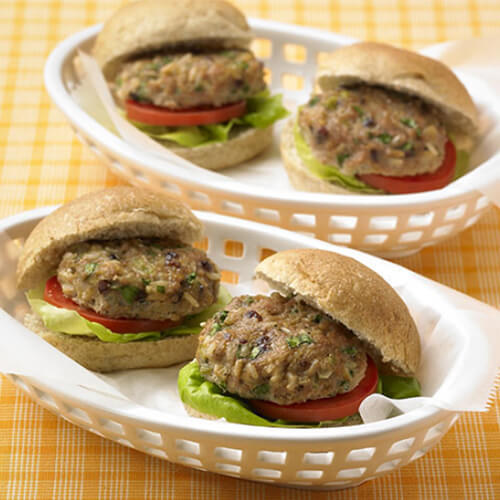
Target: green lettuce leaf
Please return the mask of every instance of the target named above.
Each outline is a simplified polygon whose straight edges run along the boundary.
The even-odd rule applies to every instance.
[[[173,142],[184,147],[195,147],[217,142],[224,142],[228,140],[232,130],[239,127],[266,128],[278,120],[285,117],[290,113],[282,106],[282,95],[271,96],[268,89],[247,100],[246,115],[221,123],[198,126],[170,127],[149,125],[130,120],[132,124],[144,133],[156,140]]]
[[[275,425],[252,412],[242,400],[229,396],[225,396],[220,388],[216,385],[204,379],[199,370],[198,362],[194,360],[180,370],[178,380],[178,387],[180,396],[182,401],[189,406],[201,412],[223,418],[230,422],[235,422],[249,425],[270,426]]]
[[[352,191],[375,194],[378,193],[383,193],[383,191],[372,187],[361,181],[354,176],[345,175],[340,172],[337,167],[324,164],[315,158],[310,147],[301,135],[297,122],[294,123],[294,136],[297,153],[302,161],[313,175],[322,179],[332,182]]]
[[[421,396],[421,388],[417,379],[412,377],[404,377],[388,375],[380,375],[380,379],[382,384],[382,393],[389,398],[400,399]]]
[[[470,159],[470,153],[464,150],[460,150],[456,149],[456,162],[455,171],[453,181],[461,177],[467,173],[469,167]],[[448,132],[448,137],[455,147],[456,148],[456,141],[455,137],[453,133]]]
[[[222,285],[219,290],[218,300],[211,306],[200,313],[187,317],[183,324],[163,331],[157,331],[134,333],[115,333],[98,323],[87,320],[73,310],[56,307],[43,300],[43,289],[34,289],[27,292],[27,299],[32,309],[41,319],[45,327],[53,331],[73,335],[82,335],[99,338],[102,342],[124,343],[141,340],[157,340],[167,336],[176,335],[185,335],[198,334],[201,330],[201,323],[223,308],[232,299],[229,293]]]
[[[208,130],[206,131],[202,128],[197,126],[183,127],[168,129],[165,127],[151,126],[139,124],[137,121],[133,123],[141,130],[155,139],[174,142],[185,147],[194,147],[211,141],[211,136]],[[163,131],[153,130],[147,131],[154,128],[157,129],[163,128]]]
[[[282,106],[282,95],[278,94],[273,96],[266,90],[247,100],[246,114],[239,118],[235,119],[238,123],[251,126],[257,128],[266,128],[276,121],[286,117],[290,113]]]
[[[455,172],[453,180],[455,180],[461,177],[466,174],[469,168],[470,156],[468,152],[461,150],[456,150],[456,163]]]
[[[204,379],[200,372],[198,362],[194,359],[180,370],[178,380],[178,389],[182,401],[189,406],[202,413],[209,414],[220,418],[224,418],[229,422],[251,425],[274,427],[303,428],[312,428],[345,425],[349,419],[356,420],[360,423],[359,414],[337,420],[320,422],[316,424],[292,424],[283,420],[269,420],[254,413],[246,402],[236,396],[227,394],[217,385]],[[389,397],[398,399],[403,398],[420,396],[420,385],[416,379],[403,377],[382,375],[379,379],[378,391]]]

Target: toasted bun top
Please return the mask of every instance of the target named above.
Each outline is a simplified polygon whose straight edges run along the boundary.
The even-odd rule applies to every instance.
[[[420,342],[416,326],[405,304],[392,287],[376,273],[354,259],[329,251],[309,249],[283,251],[275,254],[262,261],[256,268],[256,276],[267,281],[284,294],[294,293],[310,305],[322,311],[343,324],[362,340],[376,360],[392,372],[412,376],[418,368],[420,357]]]
[[[478,114],[475,106],[465,87],[448,67],[439,61],[414,52],[379,43],[369,42],[362,42],[338,49],[325,59],[318,69],[317,83],[324,92],[340,85],[350,85],[363,82],[368,84],[379,85],[401,92],[417,96],[434,105],[443,112],[447,124],[455,126],[458,131],[472,136],[477,135],[478,123]]]
[[[104,25],[96,41],[93,52],[106,77],[112,77],[121,62],[133,56],[162,49],[171,50],[193,47],[212,48],[216,50],[226,48],[246,48],[253,37],[244,15],[239,9],[224,0],[143,0],[128,4],[117,10],[114,14]]]
[[[92,192],[78,198],[60,207],[38,223],[25,242],[17,269],[18,288],[26,289],[35,287],[50,277],[54,272],[67,248],[76,243],[88,240],[100,240],[141,237],[167,238],[189,244],[201,238],[202,226],[200,222],[188,208],[179,201],[152,191],[128,186],[119,186]]]

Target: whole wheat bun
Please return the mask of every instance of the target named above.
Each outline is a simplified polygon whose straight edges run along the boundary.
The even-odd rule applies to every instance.
[[[215,143],[199,146],[194,148],[175,146],[168,145],[169,150],[199,166],[208,169],[217,170],[236,165],[252,158],[264,151],[271,144],[273,137],[273,127],[271,126],[262,129],[251,127],[238,132],[230,137],[228,141]]]
[[[76,243],[88,240],[101,240],[140,237],[167,238],[187,244],[191,244],[202,237],[202,224],[187,207],[179,201],[152,191],[129,186],[118,186],[89,193],[74,200],[60,207],[38,223],[25,242],[17,267],[17,284],[20,289],[34,288],[44,282],[54,274],[61,258],[67,248]]]
[[[264,260],[257,267],[255,273],[257,277],[265,280],[285,296],[291,292],[313,307],[327,314],[347,327],[367,346],[368,351],[384,371],[413,377],[420,363],[420,342],[417,329],[406,305],[392,287],[379,275],[364,265],[353,259],[334,252],[312,249],[280,251]]]
[[[297,190],[323,193],[346,194],[359,194],[359,192],[350,191],[333,182],[322,179],[312,174],[309,169],[302,161],[298,154],[295,143],[294,128],[296,117],[294,116],[286,122],[281,134],[280,143],[281,156],[283,161],[283,165],[287,173],[291,185]]]
[[[24,289],[37,287],[54,274],[63,254],[70,245],[87,240],[100,240],[139,237],[167,238],[183,243],[190,244],[202,237],[202,224],[188,208],[180,202],[152,191],[128,186],[119,186],[92,192],[76,199],[54,211],[39,223],[27,238],[17,268],[18,287]],[[154,341],[139,341],[120,344],[104,342],[94,337],[71,335],[52,331],[46,328],[38,315],[29,312],[23,320],[26,326],[52,345],[88,369],[101,372],[109,372],[123,369],[165,367],[190,359],[195,355],[199,335],[173,336]]]
[[[110,372],[127,369],[165,367],[191,359],[195,354],[198,342],[198,335],[173,336],[151,341],[139,341],[120,344],[115,343],[103,342],[96,338],[84,336],[72,335],[50,331],[43,324],[40,318],[35,313],[30,313],[25,316],[24,321],[25,326],[43,339],[78,363],[90,370],[101,372]]]
[[[173,50],[201,46],[214,49],[247,48],[252,38],[251,32],[243,12],[224,0],[144,0],[128,4],[117,10],[105,24],[98,36],[92,52],[107,78],[112,78],[121,62],[135,56],[160,50]]]

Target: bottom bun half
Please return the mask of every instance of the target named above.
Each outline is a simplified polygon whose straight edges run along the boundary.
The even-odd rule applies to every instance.
[[[201,167],[212,170],[217,170],[230,167],[236,165],[252,158],[264,151],[271,144],[273,137],[273,126],[265,128],[257,128],[251,127],[235,134],[228,141],[209,144],[191,148],[187,147],[173,146],[171,142],[162,144],[169,148],[172,152]]]
[[[219,420],[222,418],[217,416],[201,412],[184,403],[183,404],[183,405],[186,411],[189,415],[193,417],[206,419],[211,420]]]
[[[198,340],[198,335],[173,336],[154,341],[138,341],[120,344],[104,342],[96,338],[54,332],[46,328],[39,317],[33,313],[25,315],[24,322],[25,326],[56,348],[89,370],[105,373],[119,370],[141,368],[157,368],[170,366],[193,358],[196,351]]]
[[[321,179],[313,175],[302,161],[298,154],[295,143],[294,132],[294,123],[295,117],[291,117],[286,124],[281,135],[281,153],[285,169],[291,184],[296,190],[323,193],[346,194],[364,194],[357,192],[353,192],[327,180]]]

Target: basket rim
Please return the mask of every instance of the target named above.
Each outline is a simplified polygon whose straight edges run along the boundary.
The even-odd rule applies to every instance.
[[[318,443],[325,440],[329,442],[355,440],[388,435],[393,432],[415,427],[427,427],[430,422],[437,422],[456,412],[439,408],[431,404],[427,404],[408,413],[385,420],[358,426],[334,428],[293,429],[251,426],[219,421],[203,420],[203,426],[199,425],[200,420],[193,417],[188,418],[149,408],[133,402],[80,387],[66,386],[55,381],[49,381],[26,376],[27,379],[35,380],[65,401],[74,401],[82,410],[86,407],[135,423],[143,422],[160,430],[173,429],[209,436],[220,436],[242,438],[254,441],[264,440],[268,442],[279,443],[291,442],[298,443],[303,441]],[[284,238],[291,239],[299,245],[341,251],[345,253],[346,249],[329,243],[283,229],[237,218],[213,213],[196,211],[196,215],[203,223],[208,222],[223,225],[236,225],[249,231],[260,231],[264,229]],[[26,225],[35,223],[55,209],[57,206],[48,206],[16,214],[0,221],[0,233],[6,233],[11,237],[20,237],[19,233],[26,232]],[[384,261],[384,265],[400,268],[397,264]],[[363,253],[350,249],[346,251],[355,255]],[[382,260],[371,255],[369,259]],[[19,328],[26,328],[19,323]],[[25,378],[18,373],[17,377]]]
[[[290,206],[299,204],[312,210],[318,209],[351,208],[365,211],[375,207],[379,210],[409,209],[422,210],[460,202],[478,194],[474,187],[474,183],[469,183],[465,191],[458,192],[451,184],[440,190],[419,193],[399,195],[372,195],[368,196],[302,192],[298,191],[280,192],[259,184],[255,190],[250,191],[245,183],[227,177],[222,174],[195,167],[201,175],[187,178],[182,166],[168,163],[168,176],[183,183],[188,182],[192,190],[202,191],[208,187],[220,196],[237,197],[242,200],[252,200],[264,206],[283,204]],[[54,48],[47,59],[44,70],[44,77],[46,89],[54,102],[76,129],[81,131],[97,145],[106,149],[113,157],[133,162],[135,166],[160,176],[165,173],[166,161],[155,154],[142,151],[115,135],[89,115],[75,102],[66,88],[63,69],[68,59],[73,56],[82,44],[90,41],[102,29],[102,24],[97,24],[69,36]],[[346,44],[357,41],[353,38],[322,30],[262,19],[250,18],[250,24],[252,28],[272,31],[280,35],[293,33],[301,38],[319,41]],[[486,167],[492,158],[472,171],[476,172]]]

